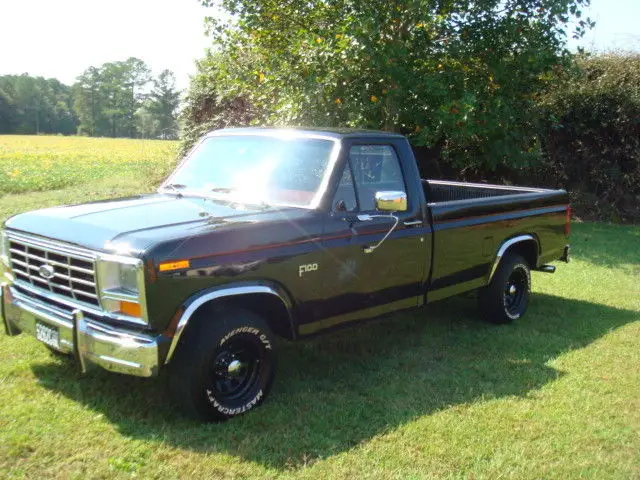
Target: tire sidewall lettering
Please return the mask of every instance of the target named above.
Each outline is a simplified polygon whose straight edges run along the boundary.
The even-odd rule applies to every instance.
[[[266,334],[259,329],[254,327],[240,327],[232,330],[223,336],[218,345],[223,345],[233,337],[237,335],[244,334],[248,334],[255,335],[260,341],[263,345],[265,349],[269,350],[273,349],[271,342]]]
[[[222,414],[226,416],[232,416],[239,415],[248,411],[255,407],[260,401],[263,398],[264,394],[262,389],[259,390],[254,398],[240,407],[232,408],[226,407],[220,404],[215,398],[212,389],[206,389],[205,392],[208,400],[212,407]]]

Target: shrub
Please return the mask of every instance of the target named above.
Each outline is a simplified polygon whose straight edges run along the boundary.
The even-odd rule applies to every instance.
[[[533,175],[560,185],[571,191],[576,210],[586,217],[618,221],[640,221],[640,54],[608,54],[591,57],[577,57],[575,68],[560,75],[554,87],[538,102],[546,120],[541,136],[545,155],[543,168]]]

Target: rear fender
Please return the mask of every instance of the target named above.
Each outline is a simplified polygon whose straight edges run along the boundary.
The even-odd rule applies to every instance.
[[[523,251],[523,255],[528,262],[531,269],[535,269],[537,266],[537,260],[539,252],[539,245],[537,240],[532,234],[523,234],[511,238],[504,241],[498,250],[490,271],[488,281],[487,283],[490,283],[502,260],[509,252],[522,249]]]

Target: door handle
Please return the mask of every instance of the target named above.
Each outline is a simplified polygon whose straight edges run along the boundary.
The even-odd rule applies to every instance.
[[[424,224],[422,220],[411,220],[403,222],[403,225],[408,227],[413,226],[420,225]]]

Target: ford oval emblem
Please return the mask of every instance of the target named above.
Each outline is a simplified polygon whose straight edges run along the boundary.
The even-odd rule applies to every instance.
[[[53,266],[46,264],[44,264],[39,267],[38,271],[40,275],[40,276],[47,280],[51,280],[55,275],[55,271]]]

